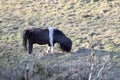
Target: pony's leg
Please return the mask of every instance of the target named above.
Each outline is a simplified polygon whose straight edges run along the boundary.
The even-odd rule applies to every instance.
[[[48,47],[48,51],[46,52],[50,53],[54,53],[54,47],[50,46]]]
[[[54,46],[51,46],[51,53],[54,53]]]
[[[27,53],[31,54],[32,52],[33,45],[30,41],[29,44],[28,48],[29,52]]]
[[[52,47],[48,46],[48,50],[47,53],[50,53],[51,51],[50,52],[51,48]]]
[[[48,47],[49,45],[48,49],[48,53],[54,53],[54,44],[51,45],[49,42]]]
[[[49,46],[48,49],[48,53],[54,53],[54,47]]]

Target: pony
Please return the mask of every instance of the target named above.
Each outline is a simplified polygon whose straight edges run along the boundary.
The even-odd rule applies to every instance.
[[[50,27],[44,28],[40,27],[42,28],[37,28],[25,29],[23,32],[23,45],[26,51],[27,51],[27,47],[28,49],[28,53],[30,54],[34,51],[32,50],[33,48],[33,44],[37,44],[42,45],[48,44],[49,47],[48,52],[53,53],[54,53],[54,44],[57,43],[60,45],[61,50],[66,52],[70,52],[72,47],[72,43],[71,39],[66,36],[63,32],[59,30],[54,27]]]

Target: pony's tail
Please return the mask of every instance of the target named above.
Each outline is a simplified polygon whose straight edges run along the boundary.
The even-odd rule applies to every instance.
[[[23,46],[27,52],[27,35],[28,31],[26,30],[24,30],[23,33]]]

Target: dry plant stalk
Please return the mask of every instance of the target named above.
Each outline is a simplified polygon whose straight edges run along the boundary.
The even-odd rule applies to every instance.
[[[29,80],[29,76],[30,66],[28,62],[26,65],[26,80]]]
[[[28,55],[26,58],[27,62],[26,60],[25,69],[25,80],[30,80],[30,73],[31,67],[32,67],[30,62],[32,62],[30,60],[33,55]]]
[[[98,79],[101,74],[101,73],[105,67],[105,66],[107,63],[107,61],[106,61],[98,72],[97,76],[92,80],[94,80]]]
[[[96,77],[93,79],[92,79],[92,75],[94,68],[94,62],[95,56],[94,45],[92,39],[90,38],[88,39],[87,37],[87,41],[89,45],[91,51],[90,60],[91,66],[89,75],[88,80],[94,80],[98,79],[100,77],[101,73],[104,69],[106,65],[108,62],[106,59],[105,62],[102,66],[98,72]]]
[[[95,56],[94,47],[92,43],[94,41],[90,42],[91,41],[87,39],[87,41],[89,45],[91,52],[90,58],[91,66],[89,75],[88,80],[91,80],[92,76],[92,74],[94,67],[94,58]],[[91,40],[92,40],[92,39],[91,38]]]

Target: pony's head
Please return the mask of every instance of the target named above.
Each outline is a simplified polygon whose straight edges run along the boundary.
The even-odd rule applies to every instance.
[[[72,47],[72,43],[71,39],[66,36],[62,31],[55,29],[54,32],[54,41],[60,44],[60,47],[63,51],[70,52]]]
[[[60,46],[63,51],[70,52],[72,47],[72,41],[68,38],[64,38],[64,40],[61,44],[60,42]]]

